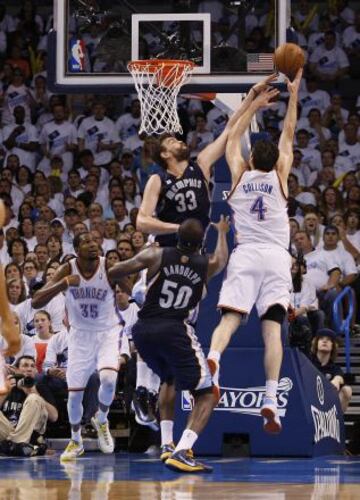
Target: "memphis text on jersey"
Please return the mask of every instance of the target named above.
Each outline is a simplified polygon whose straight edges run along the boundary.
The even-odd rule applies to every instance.
[[[197,189],[201,189],[202,187],[202,180],[193,178],[187,178],[178,181],[167,191],[165,196],[170,200],[172,200],[178,191],[182,189],[193,188]]]
[[[201,280],[200,276],[189,267],[182,265],[176,264],[174,265],[170,265],[163,268],[163,272],[165,273],[166,277],[168,277],[172,275],[179,275],[184,277],[188,279],[192,282],[193,285],[195,285],[201,281]]]

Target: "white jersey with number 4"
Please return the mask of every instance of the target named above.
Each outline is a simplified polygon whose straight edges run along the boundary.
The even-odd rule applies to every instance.
[[[258,170],[251,170],[243,173],[240,181],[229,198],[228,202],[233,212],[233,220],[235,227],[237,244],[268,244],[280,246],[284,249],[288,249],[290,236],[288,215],[287,212],[287,201],[284,195],[277,172],[273,170],[269,172],[265,172]]]
[[[71,260],[69,263],[71,267],[71,274],[75,274],[80,276],[80,285],[77,287],[69,287],[65,294],[68,317],[71,329],[76,330],[93,330],[97,332],[107,332],[119,326],[119,319],[116,313],[115,304],[114,292],[109,283],[107,276],[105,265],[105,258],[100,257],[99,264],[97,269],[92,277],[88,279],[84,278],[81,273],[75,259]]]

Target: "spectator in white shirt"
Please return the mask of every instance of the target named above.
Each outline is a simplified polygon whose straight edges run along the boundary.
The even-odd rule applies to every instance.
[[[125,203],[124,199],[120,198],[114,198],[111,202],[111,208],[113,212],[114,216],[114,218],[117,222],[121,231],[122,231],[125,225],[131,222],[129,217],[128,217]]]
[[[206,129],[206,119],[204,113],[199,113],[195,115],[195,130],[193,130],[188,133],[186,141],[189,147],[190,153],[190,158],[196,158],[201,151],[210,143],[214,141],[214,135]]]
[[[119,147],[119,141],[114,123],[112,120],[105,116],[105,106],[101,102],[95,101],[92,107],[92,115],[89,117],[84,119],[78,129],[78,143],[80,151],[87,149],[91,150],[94,156],[95,165],[107,165],[111,161],[113,152]]]
[[[6,125],[14,123],[14,110],[16,106],[20,106],[24,107],[26,121],[30,122],[31,110],[33,103],[29,90],[24,83],[24,74],[20,68],[14,68],[11,83],[4,93],[3,103],[2,124]]]
[[[305,129],[301,129],[296,132],[296,148],[300,150],[303,156],[302,162],[308,166],[311,171],[317,171],[321,169],[321,155],[319,151],[309,145],[310,140],[310,136],[309,132]]]
[[[28,166],[33,172],[35,169],[36,155],[36,151],[38,147],[38,135],[35,127],[29,123],[25,121],[25,108],[20,105],[16,105],[13,112],[14,118],[14,123],[3,128],[4,144],[7,150],[7,154],[14,154],[18,156],[20,164]]]
[[[343,42],[343,46],[347,54],[350,58],[353,57],[359,58],[360,54],[360,9],[355,16],[355,23],[344,30],[342,37]]]
[[[355,167],[360,163],[360,144],[358,140],[357,133],[358,133],[357,129],[355,125],[351,123],[347,123],[344,127],[344,134],[345,138],[344,142],[340,145],[339,150],[339,156],[342,157],[348,158]]]
[[[115,127],[117,132],[122,143],[128,138],[133,135],[137,135],[139,128],[141,116],[140,111],[140,102],[138,99],[134,99],[131,103],[130,112],[122,115],[116,120]]]
[[[311,72],[322,81],[335,82],[347,75],[349,71],[349,61],[347,55],[340,47],[336,47],[336,35],[334,31],[327,31],[325,34],[324,45],[317,48],[312,54],[309,59],[310,69]]]
[[[299,92],[299,103],[301,107],[301,118],[306,117],[311,109],[316,108],[323,111],[330,106],[330,97],[327,91],[318,89],[318,82],[317,78],[310,75],[306,80],[306,90]]]
[[[47,123],[42,127],[39,140],[44,157],[38,165],[38,169],[43,170],[48,176],[50,172],[50,160],[55,156],[59,156],[62,158],[64,166],[64,172],[66,175],[73,165],[73,153],[77,147],[77,132],[75,127],[73,124],[66,120],[66,112],[65,107],[61,104],[55,104],[52,109],[54,120]]]
[[[298,121],[297,126],[298,129],[306,129],[310,135],[309,146],[320,149],[324,148],[325,141],[331,138],[331,131],[328,129],[322,126],[322,116],[320,110],[316,108],[311,108],[307,117],[308,118],[302,118]]]

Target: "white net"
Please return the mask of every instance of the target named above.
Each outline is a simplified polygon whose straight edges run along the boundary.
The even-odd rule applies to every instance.
[[[177,98],[179,91],[184,83],[188,80],[194,65],[191,61],[175,60],[168,61],[154,60],[146,61],[133,61],[129,63],[128,70],[132,74],[140,102],[141,108],[141,123],[139,134],[143,132],[149,135],[153,134],[172,133],[182,133],[182,129],[177,112]]]

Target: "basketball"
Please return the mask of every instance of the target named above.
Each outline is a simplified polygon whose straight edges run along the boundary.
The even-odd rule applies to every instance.
[[[4,203],[2,199],[0,199],[0,230],[3,226],[5,221],[6,212]]]
[[[291,43],[286,43],[281,45],[275,50],[274,57],[274,63],[276,70],[280,72],[285,74],[288,78],[293,79],[296,75],[297,71],[304,66],[305,62],[305,58],[303,50],[298,45]]]

